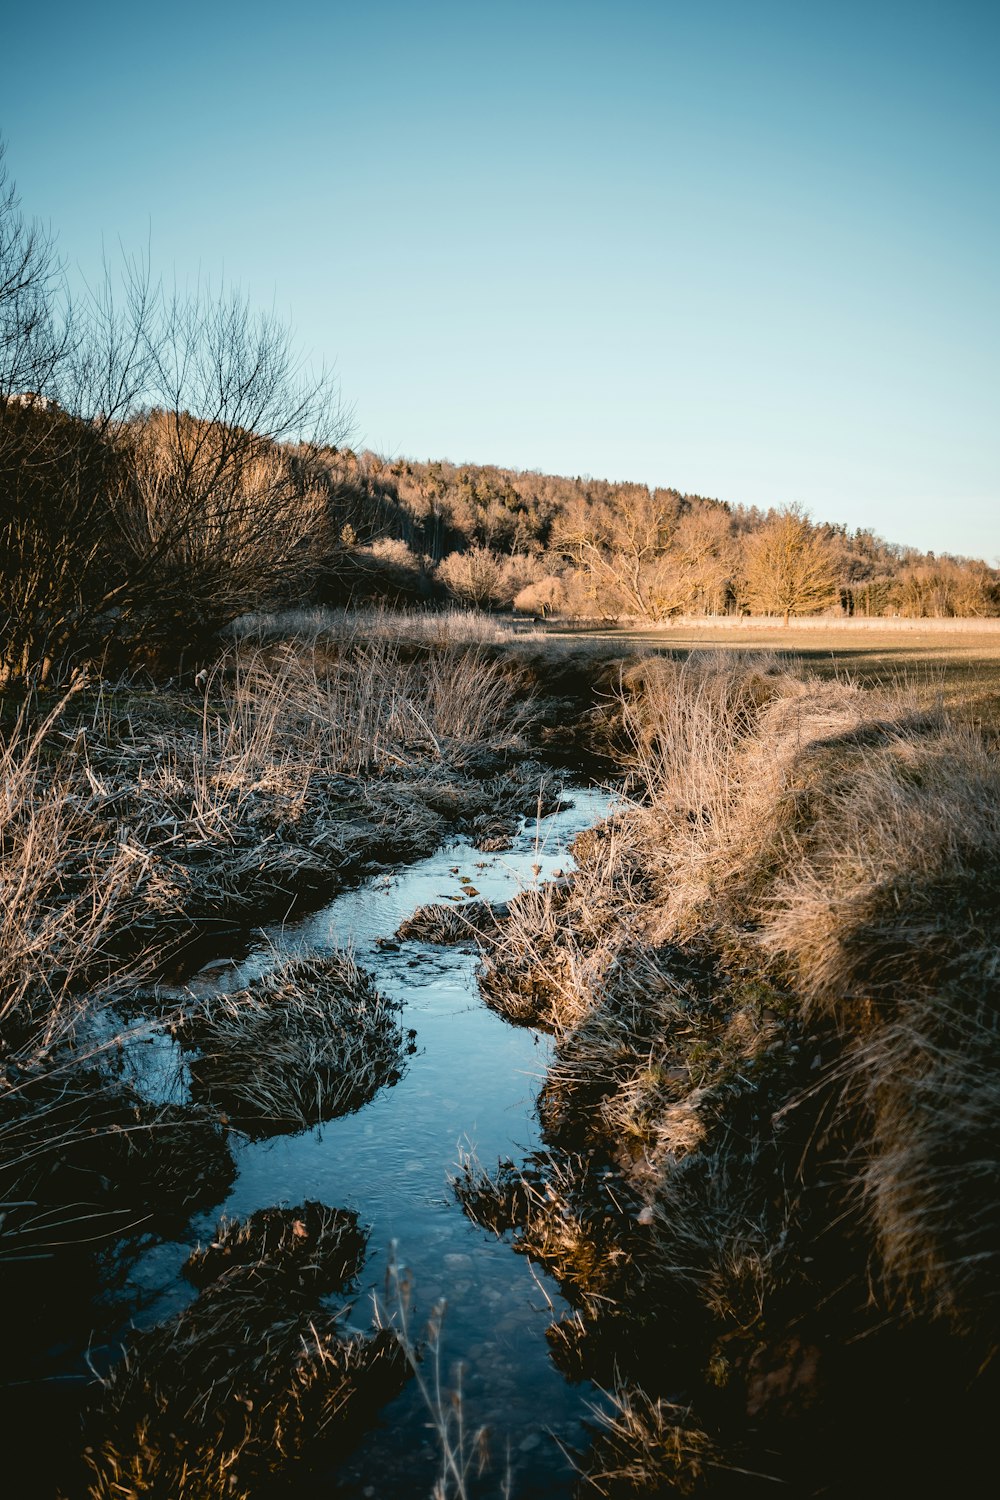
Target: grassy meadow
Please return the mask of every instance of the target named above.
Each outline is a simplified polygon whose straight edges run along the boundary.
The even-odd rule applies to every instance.
[[[655,651],[683,658],[708,651],[743,653],[750,651],[779,653],[820,677],[843,677],[867,687],[898,687],[926,706],[941,704],[965,718],[996,724],[1000,715],[1000,629],[994,620],[832,621],[809,618],[796,620],[785,628],[780,621],[768,624],[748,616],[718,621],[694,620],[662,627],[636,625],[605,629],[597,627],[552,627],[561,636],[619,643],[622,648]]]

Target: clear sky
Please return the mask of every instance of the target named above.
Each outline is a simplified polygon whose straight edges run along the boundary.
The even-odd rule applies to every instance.
[[[1000,3],[765,0],[588,0],[273,2],[185,1],[168,6],[52,0],[7,7],[0,42],[0,128],[26,210],[51,222],[74,274],[93,275],[104,245],[151,250],[154,267],[173,279],[224,275],[291,319],[316,359],[334,364],[357,415],[357,440],[382,452],[639,480],[760,506],[799,501],[815,515],[924,547],[1000,559]]]

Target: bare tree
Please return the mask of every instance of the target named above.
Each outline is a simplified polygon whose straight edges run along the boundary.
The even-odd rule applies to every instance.
[[[119,439],[130,452],[136,482],[118,511],[119,525],[148,588],[181,578],[210,623],[216,624],[279,588],[291,567],[305,580],[323,537],[327,495],[312,462],[318,450],[343,438],[349,419],[339,405],[335,384],[325,376],[312,377],[298,359],[289,330],[269,314],[256,314],[241,294],[198,294],[161,300],[146,345],[151,409],[133,417]]]
[[[791,615],[814,612],[832,604],[837,597],[838,575],[836,550],[827,537],[812,524],[800,507],[794,505],[771,515],[758,529],[747,534],[743,546],[746,596],[751,608],[762,613],[781,613],[786,627]]]
[[[22,214],[15,184],[11,181],[5,163],[6,148],[0,140],[0,402],[15,397],[43,409],[55,394],[54,382],[72,347],[72,327],[67,300],[60,310],[57,304],[65,288],[52,234],[36,221],[27,221]]]
[[[668,491],[651,492],[644,486],[622,486],[612,500],[590,503],[581,496],[570,503],[553,526],[552,547],[570,557],[589,577],[592,594],[608,613],[626,612],[658,619],[682,606],[675,590],[674,572],[664,561],[679,516],[679,497]]]
[[[0,522],[0,572],[5,584],[0,621],[0,681],[51,674],[117,646],[125,654],[142,642],[182,648],[288,583],[290,573],[307,578],[326,526],[326,500],[311,459],[321,446],[343,440],[349,420],[332,381],[305,368],[288,330],[271,314],[256,314],[245,297],[230,291],[165,295],[142,260],[126,262],[119,278],[111,274],[70,320],[50,239],[22,220],[13,188],[0,190],[0,485],[5,503]]]

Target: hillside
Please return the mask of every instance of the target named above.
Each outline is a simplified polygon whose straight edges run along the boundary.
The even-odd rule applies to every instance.
[[[456,596],[481,605],[521,607],[532,612],[663,618],[682,613],[897,615],[914,618],[971,617],[1000,614],[1000,572],[978,559],[929,553],[883,540],[872,532],[809,519],[802,511],[767,511],[641,484],[438,461],[385,460],[347,450],[325,456],[341,497],[352,496],[348,520],[354,534],[371,542],[387,534],[407,544]]]

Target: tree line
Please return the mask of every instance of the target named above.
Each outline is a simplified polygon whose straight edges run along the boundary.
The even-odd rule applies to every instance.
[[[372,454],[345,454],[338,461],[356,469],[383,498],[382,517],[396,506],[395,532],[455,596],[485,607],[516,607],[537,613],[666,619],[678,615],[746,614],[791,616],[821,612],[837,616],[970,617],[1000,614],[1000,572],[978,559],[928,553],[885,541],[871,531],[812,521],[798,505],[765,511],[665,488],[447,462],[381,461]]]

